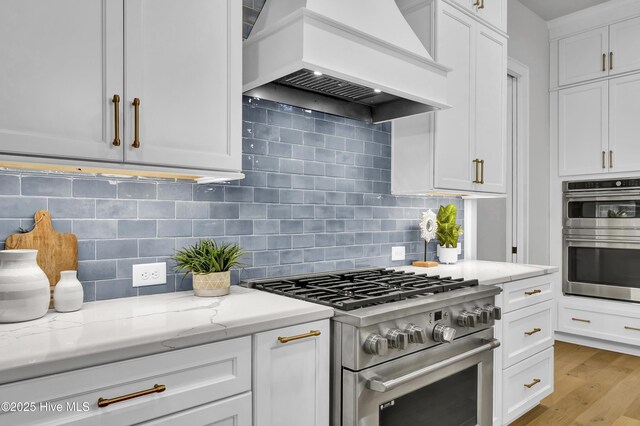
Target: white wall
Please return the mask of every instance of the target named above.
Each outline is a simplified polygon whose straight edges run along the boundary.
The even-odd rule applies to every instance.
[[[509,56],[528,66],[530,70],[530,104],[529,165],[530,169],[529,184],[529,229],[529,263],[540,264],[549,264],[549,179],[550,175],[549,158],[549,46],[548,28],[545,21],[516,0],[508,0],[508,29],[509,37],[508,52]]]

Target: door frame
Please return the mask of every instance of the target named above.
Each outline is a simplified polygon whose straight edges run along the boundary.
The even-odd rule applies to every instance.
[[[517,167],[520,178],[517,183],[517,192],[518,196],[517,207],[518,248],[517,263],[529,263],[529,161],[529,124],[530,84],[529,67],[508,56],[507,74],[515,78],[515,85],[517,93],[515,121],[516,129],[515,141],[519,155]],[[477,260],[477,199],[464,199],[464,224],[465,228],[464,245],[464,258],[470,260]],[[512,262],[511,237],[512,233],[510,226],[513,221],[511,208],[511,199],[507,196],[506,209],[506,216],[509,227],[507,231],[507,248],[505,262]]]
[[[515,78],[514,87],[516,92],[514,141],[517,151],[517,165],[518,177],[516,189],[517,199],[517,211],[516,215],[517,231],[516,244],[518,251],[516,258],[516,263],[528,263],[529,259],[529,165],[529,120],[530,98],[530,84],[529,67],[510,57],[508,59],[507,74]],[[514,219],[511,207],[512,205],[511,194],[507,194],[507,210],[506,215],[509,226],[507,230],[507,261],[512,263],[512,242],[513,238],[512,225]]]

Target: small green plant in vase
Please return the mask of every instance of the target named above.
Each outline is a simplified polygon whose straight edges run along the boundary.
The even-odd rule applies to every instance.
[[[439,239],[438,256],[441,263],[450,264],[455,264],[458,259],[458,252],[457,248],[459,236],[463,234],[463,230],[461,226],[456,223],[457,211],[455,205],[450,204],[446,206],[440,206],[436,219],[437,223],[437,229],[436,233]]]
[[[230,243],[217,243],[213,240],[209,239],[199,241],[192,245],[177,251],[173,258],[176,263],[175,271],[182,273],[191,273],[193,277],[193,287],[195,296],[222,296],[228,294],[230,290],[230,270],[235,267],[240,269],[244,266],[239,259],[245,254],[239,245]]]

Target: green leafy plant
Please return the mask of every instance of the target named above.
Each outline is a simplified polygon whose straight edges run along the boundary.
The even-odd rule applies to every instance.
[[[455,205],[450,204],[446,206],[440,206],[436,219],[438,227],[436,233],[438,237],[440,246],[450,248],[457,248],[458,240],[459,236],[462,235],[463,231],[462,227],[456,223],[457,211]]]
[[[225,272],[234,267],[242,268],[245,265],[239,260],[245,253],[238,244],[224,243],[218,244],[214,240],[202,240],[190,246],[176,252],[173,258],[176,263],[175,272],[190,272],[196,274],[206,274],[220,272]]]

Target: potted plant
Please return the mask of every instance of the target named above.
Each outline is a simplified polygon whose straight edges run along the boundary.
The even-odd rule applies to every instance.
[[[199,241],[192,245],[177,251],[173,258],[176,263],[175,272],[192,273],[194,294],[198,296],[220,296],[227,295],[230,290],[230,270],[235,267],[241,267],[245,266],[240,262],[240,257],[245,254],[239,245],[230,243],[217,243],[213,240],[208,239]]]
[[[455,264],[458,259],[458,253],[457,248],[459,236],[463,233],[462,227],[456,223],[457,211],[455,205],[451,204],[445,206],[440,206],[436,219],[437,223],[437,229],[436,233],[439,239],[438,256],[441,263],[450,264]]]

